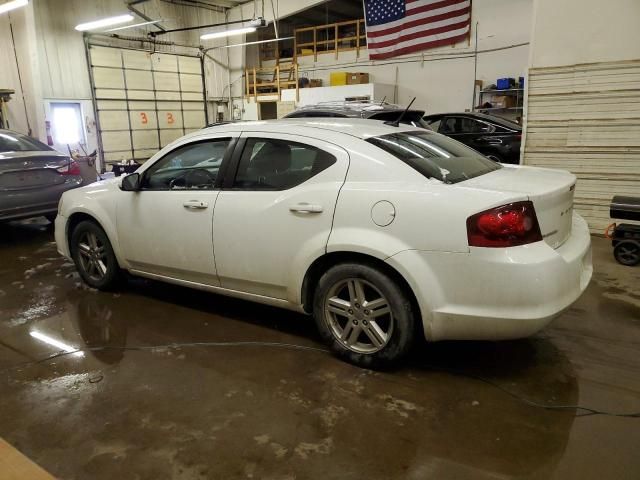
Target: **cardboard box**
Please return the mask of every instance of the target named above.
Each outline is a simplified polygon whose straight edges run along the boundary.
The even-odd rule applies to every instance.
[[[516,106],[516,99],[514,96],[506,95],[497,95],[492,98],[490,102],[493,108],[511,108]]]
[[[310,79],[309,87],[322,87],[322,79]]]
[[[55,480],[55,478],[22,454],[2,439],[0,439],[0,478],[4,480]]]
[[[347,80],[347,84],[351,85],[356,84],[365,84],[369,83],[369,74],[367,73],[362,73],[357,72],[353,73],[349,73],[348,76]]]
[[[330,85],[333,86],[337,86],[346,85],[347,83],[348,72],[331,72],[330,75]]]

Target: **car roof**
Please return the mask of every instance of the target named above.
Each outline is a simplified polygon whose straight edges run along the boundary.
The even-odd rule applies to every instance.
[[[394,112],[400,112],[404,111],[406,107],[401,106],[385,102],[357,101],[348,101],[342,102],[339,101],[335,102],[324,102],[316,104],[303,106],[294,111],[290,115],[306,112],[318,112],[339,113],[349,117],[353,117],[362,118],[381,113]],[[413,113],[420,112],[423,116],[425,111],[412,109],[408,111]]]
[[[446,116],[460,116],[464,117],[473,118],[490,122],[513,129],[522,129],[522,126],[516,123],[504,118],[498,116],[486,114],[478,112],[448,112],[446,113],[442,113],[426,115],[424,118],[427,119],[438,118]]]
[[[404,124],[396,127],[377,120],[373,120],[358,118],[319,118],[285,118],[277,120],[249,121],[212,126],[189,134],[193,136],[200,135],[204,132],[211,133],[247,131],[254,131],[295,134],[295,128],[300,128],[305,133],[312,133],[312,130],[322,130],[334,132],[340,134],[345,134],[364,139],[371,137],[400,132],[409,131],[429,132],[431,131]]]

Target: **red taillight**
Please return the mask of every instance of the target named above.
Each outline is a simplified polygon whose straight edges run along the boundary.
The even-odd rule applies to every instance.
[[[62,167],[56,169],[57,172],[63,175],[81,175],[80,166],[76,161],[70,160],[67,164]]]
[[[468,246],[496,248],[516,246],[541,241],[542,236],[532,201],[523,201],[498,207],[473,215],[467,219]]]

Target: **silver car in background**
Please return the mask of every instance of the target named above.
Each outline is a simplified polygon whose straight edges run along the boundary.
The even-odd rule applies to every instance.
[[[55,218],[60,197],[65,191],[81,186],[83,182],[79,164],[69,157],[30,137],[12,131],[0,129],[0,222],[43,215],[51,221]]]

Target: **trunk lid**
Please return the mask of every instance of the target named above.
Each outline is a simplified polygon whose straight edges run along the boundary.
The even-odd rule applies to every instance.
[[[29,152],[5,152],[0,154],[0,190],[19,190],[45,187],[65,183],[65,176],[59,173],[57,169],[68,165],[70,161],[69,157],[54,151],[31,151]]]
[[[528,167],[508,167],[503,168],[458,184],[462,186],[494,191],[511,192],[525,195],[533,202],[543,238],[552,248],[558,248],[571,235],[573,203],[576,177],[567,171]]]

